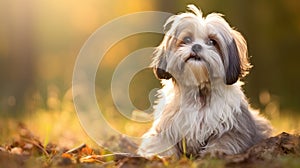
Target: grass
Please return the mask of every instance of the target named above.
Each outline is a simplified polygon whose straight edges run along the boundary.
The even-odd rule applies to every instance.
[[[65,98],[61,101],[52,99],[49,103],[51,108],[41,108],[37,109],[33,112],[18,118],[8,117],[0,117],[0,147],[10,143],[19,136],[18,127],[18,123],[24,123],[34,134],[38,136],[44,146],[50,143],[57,144],[60,148],[71,149],[83,143],[88,144],[91,148],[100,149],[96,142],[95,142],[90,138],[82,127],[75,111],[71,95],[63,97]],[[294,134],[299,134],[300,130],[300,115],[296,112],[280,109],[278,103],[274,102],[270,101],[265,104],[265,108],[261,110],[261,113],[269,119],[274,128],[274,136],[282,132],[286,132]],[[114,108],[107,108],[105,112],[105,116],[112,126],[120,132],[129,135],[137,137],[141,136],[151,125],[151,123],[139,123],[130,121],[121,116]],[[192,158],[183,157],[182,159],[176,162],[169,162],[167,161],[163,163],[163,167],[203,167],[207,168],[212,167],[224,167],[225,165],[224,161],[216,159],[195,160]],[[284,156],[276,160],[276,165],[289,165],[286,167],[296,167],[300,164],[299,159],[292,156]],[[44,160],[45,163],[51,163],[53,158],[50,157],[42,156],[41,160]],[[121,143],[115,137],[110,140],[115,142],[109,142],[116,144]],[[36,161],[34,158],[30,158],[27,164],[31,165],[31,160],[34,165]],[[99,122],[99,127],[105,129]],[[184,153],[186,150],[184,145],[184,147]]]
[[[1,128],[0,137],[0,146],[9,143],[18,136],[18,122],[22,122],[33,132],[38,136],[44,145],[48,144],[49,142],[68,149],[74,148],[80,144],[85,143],[95,149],[99,149],[99,147],[85,132],[81,126],[76,114],[74,110],[60,110],[62,111],[40,109],[34,113],[26,116],[21,119],[7,118],[0,118],[0,130]],[[300,130],[298,122],[300,119],[299,115],[292,115],[289,111],[278,115],[268,116],[275,129],[275,134],[282,132],[296,133]],[[220,168],[225,167],[226,163],[224,161],[217,159],[211,159],[195,160],[192,158],[183,157],[181,160],[174,162],[164,162],[163,167],[202,167],[207,168],[214,167]],[[299,159],[292,156],[283,156],[276,160],[276,165],[280,165],[280,167],[296,167],[300,164]],[[41,163],[49,165],[55,158],[44,157],[40,158],[38,164]],[[36,159],[30,158],[26,163],[27,168],[38,163]],[[161,164],[145,162],[148,167],[161,165]],[[136,134],[137,130],[133,130],[132,134]],[[268,165],[270,163],[263,163]]]
[[[44,145],[50,142],[54,143],[62,147],[71,148],[75,146],[84,142],[94,146],[97,144],[90,139],[81,126],[78,118],[74,109],[71,105],[65,105],[65,107],[60,110],[47,109],[40,109],[32,113],[21,118],[15,119],[17,118],[4,117],[0,118],[0,142],[5,143],[13,139],[18,135],[17,128],[19,122],[23,123],[37,135],[40,137]],[[295,134],[299,134],[300,128],[300,122],[299,124],[300,116],[299,114],[289,111],[281,111],[277,110],[269,111],[267,109],[262,111],[267,117],[271,122],[274,128],[274,136],[282,132],[286,132]],[[138,137],[144,133],[148,129],[150,125],[148,124],[142,124],[142,125],[126,120],[122,120],[122,117],[118,118],[114,115],[108,115],[108,121],[114,120],[113,125],[115,129],[119,129],[124,128],[120,132]],[[99,124],[100,128],[101,126],[100,122]]]

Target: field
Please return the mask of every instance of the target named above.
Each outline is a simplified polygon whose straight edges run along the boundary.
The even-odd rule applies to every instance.
[[[0,124],[1,133],[0,138],[0,167],[17,167],[21,166],[30,167],[95,167],[99,166],[112,167],[138,167],[142,166],[149,167],[235,167],[243,166],[252,167],[262,167],[271,165],[275,167],[297,167],[300,163],[299,159],[300,157],[300,137],[296,136],[299,132],[299,122],[300,117],[292,113],[280,111],[274,104],[266,108],[263,112],[270,120],[275,129],[274,135],[280,135],[267,141],[250,150],[246,154],[234,156],[226,156],[221,154],[214,158],[208,157],[200,159],[182,157],[179,161],[173,158],[155,158],[148,160],[132,154],[123,153],[119,154],[113,153],[101,147],[90,138],[82,127],[74,109],[72,104],[67,102],[61,102],[63,108],[59,110],[49,110],[41,109],[29,115],[18,118],[2,117]],[[116,119],[118,121],[113,123],[116,128],[128,128],[119,131],[131,135],[141,136],[150,125],[144,125],[145,128],[138,128],[136,124]],[[119,150],[134,153],[136,146],[127,139],[113,136],[108,144],[119,144]],[[108,114],[108,120],[112,120]],[[279,134],[285,132],[290,134]]]

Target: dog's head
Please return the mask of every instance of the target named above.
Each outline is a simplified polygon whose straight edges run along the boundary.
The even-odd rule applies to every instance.
[[[196,85],[200,86],[203,83],[220,80],[224,81],[225,84],[230,85],[235,83],[240,77],[245,75],[250,67],[250,65],[248,61],[246,41],[240,33],[230,27],[228,23],[222,18],[222,15],[214,13],[210,14],[205,17],[202,17],[202,12],[193,5],[189,5],[188,8],[192,13],[190,12],[172,16],[166,21],[165,27],[165,35],[163,40],[160,45],[155,49],[152,65],[154,72],[159,79],[174,79],[175,81],[184,85]]]

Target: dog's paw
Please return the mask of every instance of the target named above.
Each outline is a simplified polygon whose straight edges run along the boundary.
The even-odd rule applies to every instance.
[[[137,154],[142,157],[146,158],[150,160],[156,157],[157,155],[158,154],[152,153],[142,148],[140,148],[137,150]]]

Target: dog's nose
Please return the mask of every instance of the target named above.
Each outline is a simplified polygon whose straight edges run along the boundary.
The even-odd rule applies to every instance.
[[[200,44],[196,44],[192,46],[192,51],[196,53],[201,51],[202,47]]]

